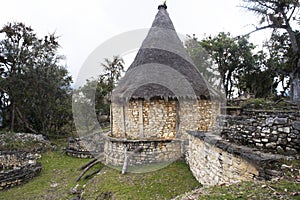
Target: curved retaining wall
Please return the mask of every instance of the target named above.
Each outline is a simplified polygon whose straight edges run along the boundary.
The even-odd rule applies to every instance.
[[[280,175],[281,173],[279,169],[274,168],[275,164],[285,157],[284,156],[265,153],[260,152],[254,149],[236,145],[225,141],[221,138],[210,133],[193,132],[189,132],[189,143],[187,150],[186,160],[195,178],[203,185],[216,185],[226,183],[233,183],[239,181],[244,181],[256,179],[262,179],[267,180]]]
[[[84,137],[78,138],[69,138],[67,142],[66,153],[67,155],[79,158],[92,158],[99,155],[101,153],[103,153],[104,147],[104,143],[103,134],[105,133],[97,133],[92,135]]]
[[[30,153],[18,151],[1,151],[0,154],[0,190],[6,189],[26,182],[38,175],[42,168],[40,163],[37,163],[36,160],[37,155],[32,154]]]
[[[91,158],[93,157],[91,153],[87,149],[84,142],[79,138],[69,138],[67,143],[66,152],[67,155],[79,158]]]
[[[181,153],[181,141],[179,140],[148,139],[146,140],[129,140],[119,139],[108,137],[106,137],[104,150],[104,154],[105,164],[109,165],[118,166],[122,166],[124,162],[124,148],[126,148],[128,154],[133,154],[130,156],[128,166],[140,165],[144,165],[156,163],[167,162],[171,162],[180,158],[182,154]],[[142,149],[139,152],[133,153],[138,148]]]

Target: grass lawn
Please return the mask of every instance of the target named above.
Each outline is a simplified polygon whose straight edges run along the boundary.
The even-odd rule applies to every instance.
[[[196,188],[201,186],[200,185],[191,174],[187,165],[181,161],[177,161],[165,168],[152,172],[147,173],[133,174],[129,173],[125,175],[121,175],[119,171],[106,167],[101,172],[99,175],[87,183],[83,195],[84,199],[104,199],[105,197],[108,199],[118,199],[122,200],[129,199],[139,199],[143,200],[154,199],[170,199],[176,197],[176,196]]]
[[[70,194],[70,190],[79,184],[78,190],[82,190],[84,185],[84,191],[83,196],[85,200],[90,199],[114,197],[112,198],[117,199],[169,199],[178,195],[193,190],[201,185],[194,179],[188,167],[184,162],[179,161],[172,164],[167,167],[160,170],[148,173],[138,174],[131,174],[121,175],[119,171],[106,167],[101,164],[94,166],[87,174],[103,167],[100,173],[92,178],[87,180],[83,180],[77,183],[76,179],[81,172],[80,167],[87,163],[91,159],[80,159],[67,156],[62,149],[65,145],[64,141],[56,141],[59,148],[57,151],[49,151],[42,154],[42,158],[38,161],[42,163],[42,170],[40,174],[29,182],[25,184],[0,192],[0,200],[42,200],[65,199],[69,200],[77,196],[77,194]]]
[[[48,152],[42,154],[42,158],[38,161],[42,163],[42,170],[40,174],[36,177],[27,183],[4,191],[0,192],[0,199],[11,200],[27,200],[37,199],[41,200],[52,199],[69,199],[72,197],[69,192],[71,188],[75,187],[76,183],[76,179],[80,173],[78,168],[88,162],[89,159],[85,159],[73,158],[65,155],[63,151],[59,150],[60,151]],[[84,184],[83,180],[80,184]]]
[[[65,145],[65,140],[57,141],[52,142],[57,144],[59,150],[55,151],[49,151],[42,154],[42,158],[38,161],[42,163],[42,169],[41,174],[25,184],[0,192],[0,200],[45,200],[64,199],[69,200],[75,198],[78,194],[71,194],[70,190],[79,184],[78,188],[84,200],[107,199],[125,200],[128,199],[141,199],[145,200],[152,199],[172,199],[179,195],[177,199],[192,200],[196,199],[203,200],[209,200],[213,199],[217,200],[252,199],[296,199],[300,200],[300,160],[295,160],[285,164],[294,167],[286,169],[284,178],[272,182],[260,181],[243,182],[227,186],[203,187],[198,183],[192,175],[187,165],[182,161],[175,162],[164,168],[152,172],[121,175],[119,171],[113,169],[99,164],[93,167],[87,174],[92,172],[97,169],[102,168],[100,172],[92,178],[76,182],[76,179],[82,171],[78,169],[92,159],[81,159],[67,156],[62,149]]]
[[[180,200],[184,199],[185,200],[189,199],[198,200],[234,200],[238,199],[265,200],[274,200],[278,199],[287,200],[300,200],[300,184],[293,181],[282,180],[280,181],[270,182],[260,181],[256,181],[242,182],[228,186],[224,186],[204,187],[194,190],[194,191],[180,197],[176,198],[176,200]]]

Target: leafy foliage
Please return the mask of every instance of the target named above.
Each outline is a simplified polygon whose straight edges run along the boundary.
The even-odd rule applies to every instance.
[[[104,73],[99,76],[97,80],[87,80],[84,85],[74,90],[73,95],[73,106],[74,118],[77,130],[80,134],[84,134],[89,133],[100,128],[99,123],[100,121],[102,127],[104,121],[109,121],[110,113],[110,99],[111,93],[117,82],[121,76],[121,74],[124,70],[124,61],[118,56],[114,56],[112,61],[105,59],[105,63],[100,64],[102,65]],[[105,119],[102,117],[105,116]]]
[[[192,36],[188,35],[187,34],[187,39],[185,42],[185,47],[189,55],[197,68],[206,81],[211,85],[220,90],[222,86],[220,80],[220,76],[218,72],[217,66],[214,63],[212,59],[210,54],[203,48],[197,37],[196,37],[194,33]]]
[[[112,90],[114,89],[118,81],[121,77],[123,72],[124,72],[124,66],[125,64],[123,59],[118,56],[113,56],[113,57],[112,61],[106,58],[104,63],[101,63],[101,65],[104,69],[104,73],[99,76],[98,83],[96,89],[95,100],[96,98],[96,110],[105,114],[109,116],[110,112],[109,114],[110,103],[109,103]]]
[[[57,54],[59,46],[57,40],[58,38],[53,34],[48,35],[43,38],[38,38],[31,27],[27,27],[22,23],[8,23],[0,31],[4,38],[0,42],[0,89],[1,97],[0,104],[4,120],[4,127],[10,127],[10,131],[28,131],[36,133],[42,133],[46,135],[56,134],[63,131],[63,127],[71,121],[71,93],[70,84],[72,80],[67,71],[61,64],[63,57]]]
[[[290,92],[291,100],[298,102],[300,101],[300,82],[299,78],[300,66],[300,44],[297,38],[299,34],[295,27],[300,28],[294,25],[299,25],[299,21],[300,3],[298,0],[280,0],[276,1],[272,0],[242,0],[245,4],[241,7],[243,7],[257,15],[260,21],[258,27],[250,33],[257,31],[270,28],[280,37],[275,38],[273,33],[273,41],[274,39],[281,43],[289,43],[290,47],[290,52],[285,59],[289,58],[289,67],[289,73],[288,77],[290,80],[289,87],[290,85]],[[278,32],[279,29],[284,31],[286,33]],[[287,69],[285,67],[280,69]]]
[[[270,95],[274,92],[273,81],[274,76],[264,64],[265,59],[265,55],[262,51],[255,54],[253,52],[255,45],[249,42],[247,37],[238,37],[236,38],[231,36],[230,33],[226,33],[221,32],[216,37],[211,37],[211,36],[200,41],[201,46],[210,54],[214,62],[217,66],[217,70],[219,71],[222,81],[221,83],[224,87],[227,99],[233,96],[234,89],[236,88],[239,95],[246,93],[253,94],[257,97],[263,97]]]

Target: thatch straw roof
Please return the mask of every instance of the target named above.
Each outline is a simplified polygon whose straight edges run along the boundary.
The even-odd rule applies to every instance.
[[[159,6],[159,10],[155,18],[151,28],[136,56],[133,62],[128,69],[125,75],[120,81],[117,87],[114,89],[112,97],[114,102],[125,102],[131,99],[150,99],[156,97],[165,98],[163,99],[175,98],[210,99],[210,93],[206,83],[192,62],[176,32],[165,6]]]

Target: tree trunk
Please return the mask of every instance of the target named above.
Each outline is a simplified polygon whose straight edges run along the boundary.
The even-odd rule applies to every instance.
[[[138,147],[132,152],[128,152],[128,150],[125,144],[124,147],[124,161],[122,169],[122,175],[126,174],[127,169],[129,160],[131,156],[132,156],[137,153],[140,153],[143,149],[142,147]]]
[[[12,105],[11,120],[11,132],[14,132],[15,116],[15,104],[13,101]]]
[[[300,102],[300,84],[299,75],[296,71],[296,73],[292,73],[290,74],[291,84],[291,92],[290,90],[291,94],[290,94],[291,96],[291,100],[294,102]]]
[[[290,90],[291,94],[290,97],[293,102],[299,102],[300,100],[300,96],[299,98],[300,92],[299,78],[300,66],[300,59],[299,54],[300,54],[296,36],[295,32],[292,29],[286,16],[284,15],[285,20],[287,25],[286,31],[287,31],[290,38],[291,44],[293,51],[294,55],[297,56],[297,62],[295,67],[296,67],[290,75],[291,86]]]
[[[113,104],[112,97],[112,92],[110,92],[110,103],[111,101],[110,106],[110,128],[112,134],[113,132],[113,112],[112,108]]]
[[[19,109],[17,108],[19,107],[15,107],[15,110],[19,116],[20,121],[23,123],[24,123],[25,127],[26,128],[32,132],[33,133],[37,134],[39,133],[30,126],[30,125],[23,116]]]

